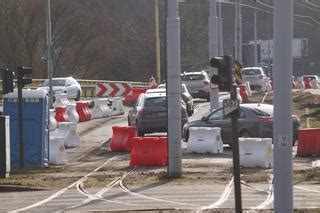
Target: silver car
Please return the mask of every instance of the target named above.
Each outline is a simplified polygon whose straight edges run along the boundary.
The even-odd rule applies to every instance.
[[[192,96],[194,98],[203,98],[208,100],[206,101],[210,101],[210,80],[207,73],[204,71],[200,71],[202,72],[186,72],[182,74],[181,75],[181,82],[186,85],[187,88],[189,92]]]
[[[273,138],[273,105],[265,104],[240,104],[240,114],[238,122],[238,131],[239,137],[248,137],[269,138]],[[228,144],[232,144],[232,138],[231,117],[224,117],[223,112],[223,108],[221,107],[211,112],[208,116],[204,117],[200,120],[196,120],[188,123],[183,127],[182,137],[187,141],[189,137],[189,127],[221,127],[221,136],[223,143]],[[293,115],[292,117],[293,125],[293,146],[298,136],[298,130],[300,126],[300,121],[297,116]]]
[[[148,94],[141,94],[138,99],[137,104],[132,108],[130,110],[128,114],[128,126],[136,126],[137,134],[139,136],[143,136],[147,133],[162,132],[167,132],[167,97],[165,93],[150,93]],[[188,122],[188,116],[185,103],[181,100],[181,127]]]

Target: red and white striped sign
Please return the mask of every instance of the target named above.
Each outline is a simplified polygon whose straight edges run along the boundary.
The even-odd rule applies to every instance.
[[[132,95],[132,84],[130,83],[98,83],[96,86],[96,96],[103,96],[116,97],[123,96]]]

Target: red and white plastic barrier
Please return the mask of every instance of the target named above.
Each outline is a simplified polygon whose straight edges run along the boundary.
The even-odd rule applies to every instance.
[[[244,167],[254,167],[271,168],[273,165],[273,155],[272,138],[239,138],[239,149],[240,161],[240,165]]]
[[[300,156],[306,157],[309,156],[320,156],[320,128],[311,128],[307,129],[300,129],[298,133],[298,139],[299,143],[298,144],[297,155]]]
[[[188,153],[223,153],[223,143],[221,139],[221,128],[219,127],[190,127],[189,130],[189,134],[188,145],[187,149]]]
[[[110,100],[112,104],[112,110],[111,115],[120,115],[124,114],[124,108],[123,104],[122,99],[121,97],[114,97],[111,99]]]
[[[67,95],[69,94],[65,93],[59,92],[61,93],[57,93],[56,92],[55,97],[54,107],[61,106],[66,106],[70,104],[70,103],[67,97],[69,96]]]
[[[304,82],[305,86],[305,89],[312,89],[312,87],[311,80],[308,78],[306,78]]]
[[[246,86],[246,90],[248,95],[251,96],[252,96],[252,92],[250,86],[250,82],[248,81],[245,82]]]
[[[82,101],[78,101],[76,104],[76,110],[79,116],[79,120],[80,122],[89,121],[91,118],[91,111],[90,111],[88,102]]]
[[[70,121],[68,115],[67,116],[66,106],[58,106],[56,107],[55,108],[55,118],[57,122],[68,122]]]
[[[65,139],[63,138],[55,137],[57,138],[50,139],[49,148],[49,162],[50,164],[59,165],[66,165],[68,161],[67,160],[67,154],[65,150],[65,146],[64,143]]]
[[[316,79],[312,79],[314,80],[311,80],[311,85],[312,89],[318,89],[319,87],[318,81]]]
[[[248,103],[249,101],[249,96],[247,92],[246,85],[247,84],[241,84],[240,86],[239,84],[240,90],[240,94],[242,98],[242,102],[244,103]]]
[[[112,110],[109,108],[108,104],[108,100],[109,99],[105,98],[94,99],[94,105],[92,109],[91,108],[92,119],[94,118],[98,118],[107,117],[111,115]]]
[[[51,131],[53,131],[57,129],[57,120],[55,118],[55,111],[54,109],[50,109],[50,120],[49,124],[50,122],[49,129]]]
[[[71,122],[62,122],[58,124],[58,128],[56,138],[64,138],[64,145],[67,147],[76,147],[80,145],[80,137],[77,131],[77,123]]]
[[[294,88],[299,89],[304,89],[305,88],[305,84],[303,80],[303,77],[297,77],[296,87]]]
[[[166,166],[167,164],[168,153],[167,144],[167,137],[134,137],[130,139],[131,143],[131,151],[130,166]]]
[[[72,122],[77,122],[75,123],[79,122],[79,116],[76,110],[76,104],[71,104],[71,103],[66,106],[67,110],[67,114],[69,118],[69,121]]]
[[[131,147],[130,140],[132,137],[136,137],[136,130],[135,126],[113,126],[112,128],[113,132],[112,139],[110,145],[110,147],[111,151],[120,152],[129,152],[131,151]]]

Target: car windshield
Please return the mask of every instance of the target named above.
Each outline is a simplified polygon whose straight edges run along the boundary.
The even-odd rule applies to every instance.
[[[261,74],[261,71],[258,69],[244,69],[242,73],[244,75],[257,75]]]
[[[189,74],[187,75],[182,75],[181,79],[184,81],[190,81],[197,80],[201,80],[205,79],[205,76],[204,75],[194,74]]]
[[[66,80],[64,79],[52,79],[52,86],[65,86],[65,84]],[[42,85],[42,86],[47,87],[49,86],[49,80],[46,80]]]
[[[271,107],[265,107],[263,108],[255,108],[254,107],[253,112],[259,116],[272,116],[273,114],[273,108]]]
[[[145,101],[145,107],[166,107],[167,105],[166,97],[154,97],[152,98],[147,98]]]

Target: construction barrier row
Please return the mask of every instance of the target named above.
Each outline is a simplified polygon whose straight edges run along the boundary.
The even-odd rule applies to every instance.
[[[187,150],[188,153],[223,153],[223,143],[221,139],[221,128],[219,127],[190,127],[189,130],[189,136]]]
[[[88,121],[91,119],[91,113],[89,107],[89,103],[85,101],[78,101],[76,104],[76,110],[79,116],[79,122],[83,122]]]
[[[109,105],[109,100],[106,98],[98,98],[100,99],[95,99],[93,102],[93,107],[91,108],[91,112],[92,116],[91,117],[92,119],[97,118],[99,118],[111,116],[112,110],[111,108],[110,110],[108,103]]]
[[[269,168],[273,167],[273,157],[272,138],[239,138],[239,147],[240,165],[244,167],[256,167]]]
[[[122,99],[121,97],[114,97],[110,99],[110,100],[112,104],[112,107],[111,105],[112,110],[111,114],[112,116],[117,115],[123,115],[124,113],[124,108],[123,104]]]
[[[298,142],[297,156],[307,157],[310,156],[320,156],[320,128],[311,128],[309,129],[300,129],[298,133],[298,138],[299,144]]]

